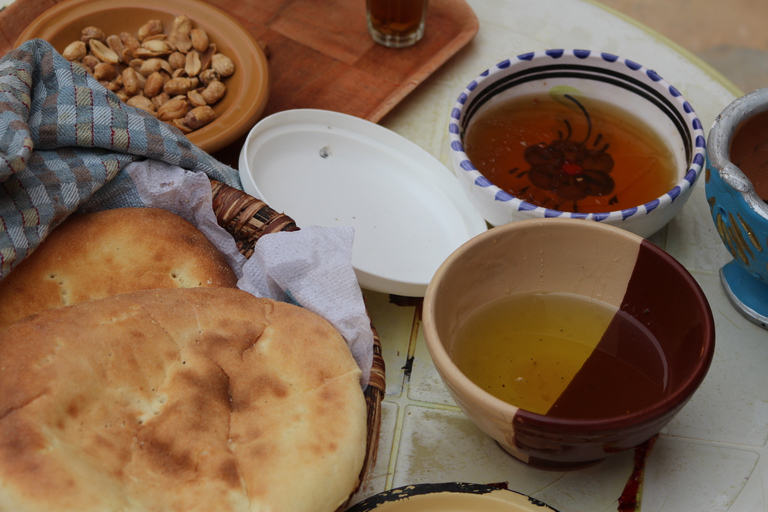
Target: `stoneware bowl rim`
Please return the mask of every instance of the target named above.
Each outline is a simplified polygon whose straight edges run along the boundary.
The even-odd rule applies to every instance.
[[[645,67],[638,63],[607,52],[577,49],[572,50],[554,49],[520,54],[503,60],[478,75],[462,90],[451,110],[448,129],[450,154],[457,172],[467,172],[474,178],[471,187],[481,191],[472,190],[484,197],[483,201],[502,202],[507,205],[507,209],[530,218],[566,218],[585,219],[618,225],[627,224],[660,210],[674,206],[676,201],[686,202],[705,165],[706,153],[706,140],[701,122],[692,106],[675,87],[653,70]],[[487,81],[516,67],[527,67],[531,61],[552,61],[564,58],[580,62],[597,61],[606,65],[617,65],[612,71],[620,72],[635,82],[646,81],[661,98],[660,88],[664,89],[663,100],[684,118],[680,120],[690,129],[690,160],[686,163],[687,169],[672,189],[647,203],[629,208],[595,213],[577,213],[540,207],[504,192],[481,174],[471,163],[463,148],[460,124],[468,98]],[[660,229],[663,223],[653,231]]]
[[[455,386],[478,403],[486,410],[498,411],[503,418],[511,418],[521,410],[526,416],[541,425],[546,425],[555,429],[568,431],[568,436],[579,437],[581,432],[590,437],[599,432],[605,433],[618,430],[631,430],[634,425],[641,430],[645,424],[652,422],[685,403],[698,388],[706,375],[713,359],[715,340],[714,320],[704,292],[686,268],[670,255],[653,244],[646,242],[666,263],[674,268],[685,284],[693,290],[705,318],[701,356],[692,371],[673,392],[654,405],[620,416],[594,420],[562,419],[526,411],[495,397],[478,386],[462,373],[451,359],[439,338],[433,319],[433,309],[439,289],[439,284],[449,267],[462,258],[463,254],[487,243],[494,238],[513,232],[534,228],[538,230],[565,224],[571,229],[581,229],[598,232],[614,238],[641,241],[641,237],[618,227],[575,219],[528,219],[513,222],[492,228],[468,241],[448,257],[435,274],[424,298],[423,322],[425,331],[425,342],[442,379],[450,379]]]

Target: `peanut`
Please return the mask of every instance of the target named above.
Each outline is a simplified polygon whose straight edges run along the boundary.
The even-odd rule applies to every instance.
[[[157,111],[157,115],[160,120],[167,122],[182,118],[186,115],[189,110],[189,105],[187,102],[185,97],[175,97],[164,103]]]
[[[211,64],[211,68],[218,72],[223,77],[227,77],[233,74],[235,70],[234,62],[228,57],[222,54],[218,53],[212,56]]]
[[[186,126],[193,130],[199,129],[213,121],[216,117],[215,113],[211,107],[207,105],[195,107],[186,114],[183,121]]]
[[[144,95],[150,98],[153,98],[163,92],[163,87],[165,83],[165,79],[162,73],[157,71],[149,75],[146,80],[144,88]]]
[[[105,41],[106,37],[103,31],[96,27],[91,26],[84,28],[81,32],[81,41],[85,43],[89,43],[92,39],[96,39],[100,41]]]
[[[144,39],[153,35],[160,34],[164,33],[164,28],[162,22],[156,19],[149,21],[138,29],[137,38],[140,41],[144,41]]]
[[[68,61],[79,63],[106,88],[116,94],[120,100],[131,106],[139,108],[176,127],[187,134],[208,124],[217,118],[212,106],[227,93],[223,80],[235,72],[234,62],[228,56],[221,54],[204,29],[195,26],[185,14],[174,19],[168,35],[164,33],[163,23],[159,20],[150,20],[139,28],[136,35],[126,31],[107,36],[99,27],[89,26],[81,30],[80,39],[67,45],[62,54]]]
[[[201,93],[202,97],[206,102],[209,105],[213,104],[220,100],[224,95],[226,91],[226,88],[221,81],[214,81],[209,83]]]
[[[62,55],[66,60],[71,61],[80,61],[86,56],[87,52],[86,46],[85,42],[81,41],[74,41],[67,46],[62,53]]]

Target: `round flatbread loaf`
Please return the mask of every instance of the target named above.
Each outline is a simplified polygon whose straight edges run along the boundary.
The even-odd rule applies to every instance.
[[[0,282],[0,331],[18,320],[38,311],[145,289],[188,287],[236,287],[237,277],[222,255],[193,224],[166,210],[153,208],[121,208],[94,213],[71,216],[49,234],[40,246]]]
[[[364,458],[366,439],[366,403],[359,383],[360,371],[341,336],[325,319],[300,307],[258,298],[233,288],[199,288],[142,291],[50,310],[15,323],[0,335],[0,510],[19,512],[247,511],[332,512],[355,490]]]

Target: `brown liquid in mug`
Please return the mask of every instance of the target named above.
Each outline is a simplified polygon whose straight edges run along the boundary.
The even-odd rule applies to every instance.
[[[762,112],[749,119],[737,128],[731,143],[730,152],[730,161],[740,169],[752,183],[756,193],[762,199],[768,202],[768,112]]]

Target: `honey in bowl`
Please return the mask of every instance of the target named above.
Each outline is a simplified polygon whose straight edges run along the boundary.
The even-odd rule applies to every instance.
[[[653,201],[673,188],[677,180],[675,157],[663,139],[635,115],[610,103],[593,98],[585,98],[569,88],[554,88],[548,93],[523,95],[499,102],[475,115],[464,136],[464,150],[476,168],[496,186],[513,196],[540,207],[578,213],[597,213],[631,208]]]
[[[451,347],[451,359],[470,380],[495,397],[528,411],[549,416],[573,419],[600,419],[624,415],[655,403],[665,395],[668,378],[665,360],[657,340],[641,325],[630,316],[613,306],[578,295],[561,293],[534,293],[507,297],[480,308],[459,325]]]

